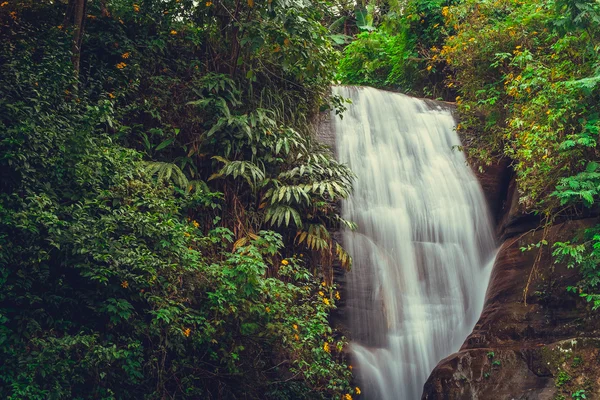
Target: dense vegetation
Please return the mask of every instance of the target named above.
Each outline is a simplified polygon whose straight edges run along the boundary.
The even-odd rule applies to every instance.
[[[13,0],[0,3],[0,336],[0,397],[10,399],[132,398],[272,398],[281,399],[350,398],[358,389],[350,387],[351,372],[342,354],[347,340],[329,326],[328,316],[340,296],[331,280],[333,260],[348,268],[351,259],[331,237],[330,230],[341,225],[354,226],[339,217],[335,204],[349,193],[353,174],[312,138],[311,120],[317,110],[328,106],[328,90],[336,54],[324,24],[332,17],[327,2],[147,0],[63,1]]]

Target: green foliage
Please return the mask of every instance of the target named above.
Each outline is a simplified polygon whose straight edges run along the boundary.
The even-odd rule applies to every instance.
[[[344,48],[343,57],[340,61],[336,78],[344,84],[356,84],[398,90],[408,93],[415,93],[432,97],[453,98],[453,89],[445,88],[442,82],[445,76],[445,66],[440,61],[438,52],[445,37],[454,29],[444,24],[445,12],[454,1],[442,0],[411,0],[403,2],[393,1],[376,2],[367,2],[367,7],[363,10],[358,10],[356,20],[359,31],[350,44]]]
[[[560,179],[557,185],[556,191],[551,194],[561,200],[560,203],[562,205],[581,202],[585,207],[591,207],[594,205],[596,198],[600,192],[600,172],[597,172],[599,165],[595,162],[591,162],[586,166],[586,170],[575,175]]]
[[[72,38],[75,31],[66,2],[13,1],[0,7],[0,131],[0,347],[0,397],[11,399],[130,398],[170,398],[327,399],[354,393],[344,355],[346,339],[331,328],[328,318],[339,296],[331,277],[331,253],[349,267],[349,257],[328,231],[340,224],[354,226],[338,216],[336,203],[351,192],[352,173],[334,160],[329,150],[314,142],[308,123],[316,110],[325,106],[335,53],[323,21],[329,18],[328,2],[221,2],[108,0],[88,3],[78,71],[74,71]],[[321,247],[295,242],[296,233],[320,225]]]
[[[359,34],[352,43],[345,47],[344,56],[340,61],[336,79],[345,84],[364,85],[383,88],[389,87],[398,88],[408,92],[411,88],[412,69],[409,58],[414,56],[410,48],[405,30],[399,34],[392,35],[382,30],[375,30]]]
[[[561,387],[571,381],[572,378],[564,371],[561,370],[556,377],[555,382],[556,387],[560,388]]]
[[[570,286],[568,290],[577,294],[588,302],[592,303],[593,310],[600,308],[600,297],[597,293],[600,288],[600,273],[597,268],[600,261],[600,226],[596,226],[586,230],[582,236],[573,238],[573,241],[561,242],[556,242],[554,245],[553,255],[555,258],[555,262],[564,262],[570,268],[578,267],[582,276],[582,280],[575,286]]]

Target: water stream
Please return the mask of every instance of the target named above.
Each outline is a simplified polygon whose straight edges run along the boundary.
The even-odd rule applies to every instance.
[[[481,312],[495,251],[495,245],[491,222],[481,187],[467,164],[463,153],[454,148],[460,143],[451,111],[438,103],[417,99],[400,94],[362,87],[335,87],[334,92],[352,100],[342,119],[332,116],[339,160],[348,164],[357,175],[354,193],[343,205],[343,215],[359,225],[357,232],[344,232],[344,244],[354,259],[353,269],[347,276],[347,310],[352,337],[353,364],[366,399],[389,400],[419,400],[427,377],[438,362],[458,349],[471,331]]]

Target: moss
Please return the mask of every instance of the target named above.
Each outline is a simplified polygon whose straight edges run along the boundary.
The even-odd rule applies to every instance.
[[[540,351],[542,362],[553,375],[554,384],[558,391],[557,396],[553,399],[571,399],[573,395],[584,393],[589,398],[598,392],[598,385],[594,377],[600,376],[600,365],[585,361],[595,359],[600,355],[600,351],[599,347],[600,343],[598,339],[581,338],[579,339],[567,340],[559,343],[541,348]]]
[[[567,373],[564,371],[559,371],[559,372],[555,379],[555,386],[559,388],[563,386],[572,380],[571,376]]]

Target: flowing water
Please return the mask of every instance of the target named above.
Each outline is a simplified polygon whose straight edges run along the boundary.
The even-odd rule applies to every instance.
[[[347,311],[353,339],[353,362],[365,399],[416,400],[421,398],[423,384],[439,360],[458,350],[472,329],[481,312],[495,250],[491,221],[480,185],[466,163],[464,154],[454,148],[460,144],[451,111],[434,102],[365,87],[335,87],[334,92],[352,100],[342,120],[332,115],[338,158],[350,166],[357,176],[353,195],[343,205],[344,216],[358,224],[358,231],[344,233],[344,245],[354,259],[353,269],[347,276]]]

